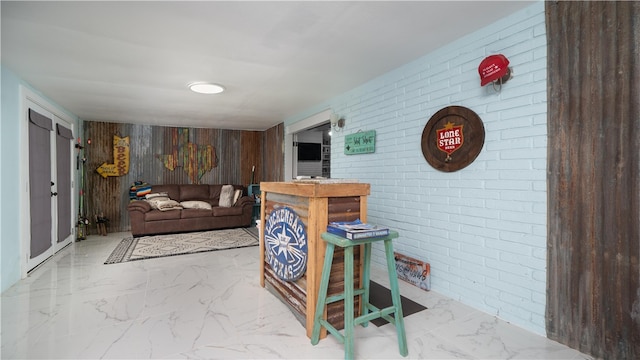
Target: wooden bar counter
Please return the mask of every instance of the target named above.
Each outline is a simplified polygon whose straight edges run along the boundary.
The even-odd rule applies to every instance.
[[[263,182],[259,185],[261,190],[260,233],[260,284],[289,306],[294,314],[306,329],[307,336],[311,337],[315,312],[326,246],[320,235],[326,231],[327,223],[335,221],[351,221],[359,219],[366,223],[367,207],[367,196],[371,193],[369,184],[328,179],[326,180],[308,180],[288,182]],[[305,274],[296,281],[285,281],[279,278],[265,259],[265,229],[268,218],[274,209],[287,207],[293,210],[304,223],[307,237],[307,265]],[[328,294],[338,294],[344,291],[344,259],[342,250],[335,249]],[[328,305],[326,311],[326,318],[337,329],[344,328],[344,300]],[[355,250],[356,257],[354,280],[356,286],[361,286],[362,266],[362,255],[358,246]],[[357,302],[354,309],[360,309]],[[327,336],[325,330],[321,337]]]

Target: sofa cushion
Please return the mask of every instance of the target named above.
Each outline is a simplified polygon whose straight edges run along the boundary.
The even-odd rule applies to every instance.
[[[210,202],[213,206],[217,206],[218,205],[220,193],[223,185],[215,184],[213,185],[209,185],[209,198]]]
[[[180,198],[180,187],[185,185],[177,185],[173,184],[171,185],[152,185],[152,193],[160,193],[164,192],[168,194],[169,198],[174,200],[181,201]]]
[[[243,208],[238,206],[233,206],[231,207],[213,207],[212,211],[214,216],[229,216],[242,215],[243,211]]]
[[[145,221],[149,221],[172,220],[176,220],[180,219],[181,214],[181,210],[162,211],[156,210],[151,210],[145,214]]]
[[[223,185],[220,194],[218,206],[223,207],[230,207],[234,204],[233,200],[235,191],[233,185]]]
[[[209,199],[209,185],[204,185],[191,184],[187,185],[180,185],[180,198],[175,200],[181,201],[200,200],[205,200]]]
[[[207,210],[208,209],[195,209],[191,208],[193,209],[183,209],[181,212],[181,218],[185,219],[186,218],[203,218],[201,217],[211,218],[212,216],[212,211],[211,209]]]

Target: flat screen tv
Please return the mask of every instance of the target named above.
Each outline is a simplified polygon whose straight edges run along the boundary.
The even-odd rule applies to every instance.
[[[298,142],[298,161],[321,161],[322,149],[320,143],[310,143]]]

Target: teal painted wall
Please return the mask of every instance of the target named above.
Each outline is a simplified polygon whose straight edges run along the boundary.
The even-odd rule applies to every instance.
[[[1,291],[5,290],[20,279],[20,266],[19,262],[20,248],[20,225],[19,211],[16,210],[19,203],[19,192],[15,190],[20,188],[19,181],[18,161],[15,149],[19,149],[20,129],[20,113],[19,86],[21,82],[19,78],[3,66],[1,70],[1,94],[0,147],[0,256]]]
[[[285,121],[286,127],[329,108],[346,120],[344,128],[332,136],[331,177],[353,179],[372,184],[368,201],[368,221],[397,229],[401,236],[394,243],[395,250],[431,263],[432,290],[542,335],[545,333],[546,277],[546,155],[547,151],[546,56],[546,36],[544,2],[539,2],[343,94],[311,108]],[[483,121],[486,133],[484,146],[477,159],[465,169],[450,173],[440,172],[426,163],[421,150],[421,134],[430,117],[439,110],[450,105],[466,106],[476,112]],[[501,52],[510,59],[514,77],[497,93],[490,84],[481,88],[478,67],[484,57]],[[376,130],[375,154],[344,155],[344,135],[370,130]],[[382,247],[374,247],[373,260],[379,267],[384,263]]]

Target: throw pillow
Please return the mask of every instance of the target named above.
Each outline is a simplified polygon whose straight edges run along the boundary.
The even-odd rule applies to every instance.
[[[169,200],[158,201],[157,206],[159,211],[166,211],[176,209],[182,209],[182,206],[177,201],[169,199]]]
[[[143,200],[147,194],[151,193],[151,185],[145,182],[139,181],[135,181],[130,188],[129,193],[130,200]]]
[[[152,209],[158,209],[158,203],[163,201],[170,200],[168,196],[157,196],[149,199],[145,199],[150,205]]]
[[[242,194],[242,190],[235,190],[235,191],[233,199],[233,205],[235,205]]]
[[[219,199],[219,203],[218,206],[223,207],[230,207],[233,205],[234,189],[233,185],[223,185],[221,191]]]
[[[155,198],[161,197],[165,197],[168,198],[168,193],[166,192],[157,192],[159,193],[154,193],[146,194],[145,197],[148,200]]]
[[[184,209],[200,209],[211,210],[212,208],[211,204],[208,203],[204,201],[184,201],[180,203]]]

